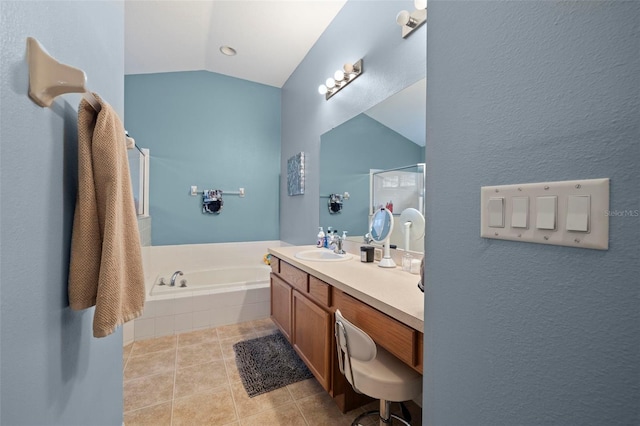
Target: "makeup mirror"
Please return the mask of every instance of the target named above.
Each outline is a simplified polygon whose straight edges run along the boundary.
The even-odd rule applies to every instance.
[[[381,207],[373,214],[369,228],[369,233],[373,241],[384,246],[384,252],[383,257],[379,263],[379,267],[390,268],[395,268],[396,264],[391,257],[390,252],[390,245],[389,241],[394,225],[394,219],[391,211],[383,207]]]

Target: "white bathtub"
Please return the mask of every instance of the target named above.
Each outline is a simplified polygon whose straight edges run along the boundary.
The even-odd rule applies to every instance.
[[[183,271],[183,276],[177,276],[175,280],[175,286],[169,286],[174,271],[168,271],[157,275],[149,295],[153,301],[154,296],[173,294],[177,297],[182,297],[190,295],[214,294],[223,292],[268,287],[269,281],[270,267],[266,265],[258,265],[254,266],[237,266],[213,268],[199,271]]]
[[[144,247],[143,255],[147,296],[143,315],[126,325],[123,335],[124,343],[207,328],[267,318],[270,313],[269,267],[261,261],[268,248],[288,244],[277,241],[253,242]],[[172,274],[179,269],[185,274],[176,278],[176,287],[157,285],[161,276],[169,284]],[[181,279],[186,279],[188,287],[180,288]]]

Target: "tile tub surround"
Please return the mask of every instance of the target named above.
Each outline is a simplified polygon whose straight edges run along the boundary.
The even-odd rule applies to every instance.
[[[248,426],[253,425],[280,425],[303,426],[328,425],[350,425],[352,420],[363,411],[377,409],[377,402],[344,414],[339,411],[329,396],[314,379],[298,382],[253,398],[248,397],[238,374],[232,347],[236,342],[273,333],[277,329],[270,318],[140,341],[127,345],[123,350],[124,402],[124,421],[127,426],[146,425],[194,425],[199,424]],[[422,416],[419,406],[409,402],[413,425],[420,425]],[[375,418],[367,418],[365,425],[376,425]],[[393,412],[399,411],[397,404],[393,404]]]
[[[167,295],[151,297],[149,293],[157,275],[168,270],[199,270],[218,267],[237,266],[264,265],[262,260],[269,247],[287,246],[279,241],[161,246],[144,247],[143,254],[147,299],[143,316],[124,326],[124,345],[136,340],[170,335],[210,327],[239,323],[268,317],[270,312],[270,296],[268,283],[262,288],[248,290],[242,289],[212,294],[191,295],[187,296]]]

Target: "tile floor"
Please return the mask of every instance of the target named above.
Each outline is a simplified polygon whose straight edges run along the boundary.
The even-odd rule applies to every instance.
[[[329,396],[314,378],[290,385],[253,398],[248,397],[238,374],[234,357],[233,344],[239,341],[262,336],[276,331],[276,327],[270,319],[249,322],[207,329],[135,342],[125,347],[123,353],[124,397],[124,421],[126,426],[145,425],[161,426],[198,425],[230,425],[234,426],[265,425],[320,426],[349,425],[356,416],[365,410],[375,409],[376,404],[358,409],[343,415]],[[415,425],[421,425],[421,410],[416,404],[408,403]],[[367,424],[375,424],[374,418],[368,418]]]

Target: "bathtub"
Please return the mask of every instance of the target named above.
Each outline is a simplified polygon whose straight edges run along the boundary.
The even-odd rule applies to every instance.
[[[278,241],[204,244],[144,247],[143,260],[145,272],[146,300],[143,315],[125,325],[123,336],[124,345],[139,340],[181,333],[199,329],[239,323],[266,318],[270,316],[270,304],[269,267],[262,262],[263,255],[268,252],[268,248],[289,245]],[[176,287],[158,285],[162,277],[168,284],[173,273],[179,270],[185,274],[176,278]],[[186,280],[186,287],[180,287],[181,280]]]
[[[179,297],[207,294],[212,294],[230,291],[268,287],[269,281],[270,267],[266,265],[258,265],[256,266],[240,266],[222,267],[196,271],[183,271],[183,276],[177,276],[174,287],[169,285],[172,276],[175,271],[168,271],[157,275],[149,294],[151,298],[162,295],[173,294]]]

